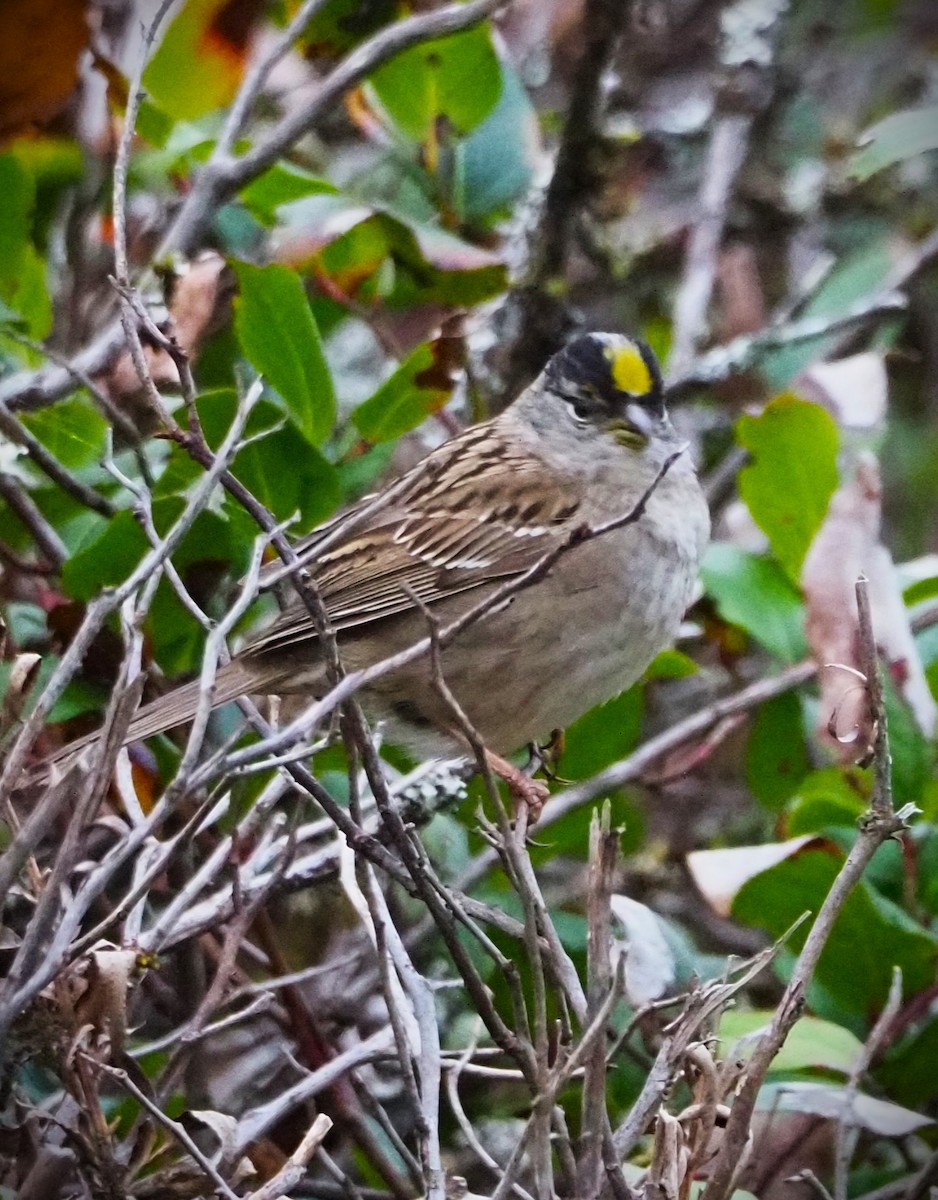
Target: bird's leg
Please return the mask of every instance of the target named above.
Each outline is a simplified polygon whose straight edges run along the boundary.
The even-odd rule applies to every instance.
[[[559,728],[552,731],[548,740],[545,744],[532,743],[530,747],[530,757],[529,765],[537,763],[536,769],[541,769],[549,782],[557,782],[568,785],[571,781],[559,776],[556,769],[565,749],[565,731]]]
[[[535,824],[550,794],[548,785],[544,782],[530,777],[522,770],[504,758],[486,749],[485,754],[486,762],[491,771],[505,781],[516,804],[524,804],[528,813],[528,824]]]

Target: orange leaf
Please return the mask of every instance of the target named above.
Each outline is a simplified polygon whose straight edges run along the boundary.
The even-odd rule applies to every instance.
[[[86,19],[86,0],[5,0],[0,6],[0,143],[52,118],[65,106],[77,83],[79,57],[87,44],[89,35]]]

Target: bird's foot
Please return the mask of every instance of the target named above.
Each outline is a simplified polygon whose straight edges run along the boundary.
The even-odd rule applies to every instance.
[[[525,806],[528,826],[536,823],[546,802],[551,794],[547,783],[530,777],[522,770],[507,760],[487,750],[486,761],[492,772],[505,781],[516,806]]]
[[[571,781],[560,776],[556,770],[565,749],[565,731],[561,729],[554,729],[547,742],[543,744],[533,742],[528,745],[529,758],[524,770],[530,774],[537,770],[541,770],[549,783],[569,784]]]

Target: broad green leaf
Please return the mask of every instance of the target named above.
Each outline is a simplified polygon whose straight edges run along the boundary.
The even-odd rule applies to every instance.
[[[501,69],[487,27],[480,26],[411,47],[378,69],[370,78],[370,84],[382,106],[396,126],[407,136],[422,143],[436,137],[441,120],[458,135],[466,135],[491,112],[500,97],[502,83]]]
[[[474,305],[499,294],[507,285],[507,269],[504,261],[491,252],[466,242],[439,228],[414,222],[406,225],[395,218],[393,224],[388,220],[392,244],[405,263],[413,266],[414,278],[419,280],[427,297],[449,305]]]
[[[850,893],[817,965],[816,979],[844,1010],[867,1017],[880,1009],[887,998],[894,964],[902,967],[905,995],[914,995],[933,980],[938,951],[938,939],[912,920],[900,907],[878,894],[864,879]],[[798,952],[842,864],[841,854],[809,849],[761,873],[741,888],[733,904],[733,917],[780,937],[807,910],[814,915],[794,933],[789,947]]]
[[[787,693],[767,701],[759,709],[749,737],[746,758],[746,778],[751,791],[766,808],[776,812],[783,807],[809,769],[809,763],[800,701],[795,693]]]
[[[870,792],[869,773],[856,768],[844,771],[835,766],[808,773],[799,783],[788,811],[787,832],[792,836],[807,833],[817,833],[833,827],[844,827],[854,832],[857,820],[869,806]]]
[[[144,74],[143,85],[161,109],[177,120],[190,120],[226,105],[234,96],[243,73],[244,46],[235,44],[214,22],[225,5],[225,0],[187,0],[167,29]]]
[[[251,492],[280,520],[285,520],[297,513],[302,531],[309,530],[332,514],[339,502],[340,490],[336,468],[318,451],[309,445],[290,427],[286,427],[245,448],[236,458],[232,470]],[[289,470],[284,469],[285,464],[291,465]]]
[[[236,302],[236,329],[245,356],[280,395],[291,418],[304,437],[314,445],[320,445],[331,432],[335,416],[335,400],[331,377],[324,355],[320,337],[298,274],[280,265],[258,267],[245,263],[235,263],[241,295]]]
[[[787,663],[793,663],[807,654],[807,645],[804,634],[804,613],[800,595],[778,564],[769,559],[743,550],[727,543],[714,543],[707,550],[701,572],[707,592],[714,598],[721,616],[726,620],[743,628],[775,656]]]
[[[875,1078],[886,1089],[889,1096],[911,1106],[933,1105],[936,1094],[936,1064],[938,1060],[938,1019],[931,1008],[932,1017],[922,1027],[898,1044],[887,1048],[885,1059],[876,1069]]]
[[[297,229],[296,248],[290,262],[301,269],[310,263],[336,283],[346,294],[354,296],[373,294],[378,287],[389,303],[406,306],[435,301],[450,305],[472,305],[494,297],[504,289],[508,275],[504,261],[488,250],[471,244],[439,228],[406,215],[344,195],[313,195],[279,209],[278,219]],[[393,294],[389,294],[384,275],[390,258],[393,263]]]
[[[646,670],[643,678],[645,682],[657,679],[679,679],[688,677],[698,672],[698,664],[689,656],[673,647],[660,652]]]
[[[934,753],[911,709],[899,695],[887,673],[884,682],[884,692],[892,763],[893,791],[898,805],[919,801],[934,764]]]
[[[479,221],[501,212],[512,202],[526,193],[533,177],[540,140],[540,131],[536,112],[517,73],[508,62],[501,62],[502,88],[498,103],[486,119],[452,149],[455,162],[452,188],[454,208],[468,221]]]
[[[62,571],[62,586],[67,595],[79,600],[89,600],[106,587],[119,584],[132,572],[149,548],[146,536],[138,521],[128,510],[117,513],[98,537],[67,560]]]
[[[74,137],[42,133],[14,141],[10,151],[34,178],[37,191],[48,190],[54,191],[62,187],[76,183],[84,178],[85,164],[80,146]]]
[[[802,313],[805,318],[833,316],[844,312],[885,285],[893,268],[892,229],[885,226],[863,239],[858,249],[844,256],[834,267],[805,306]],[[759,364],[759,371],[770,391],[779,391],[788,386],[798,373],[811,363],[822,360],[842,335],[836,332],[778,347],[769,351]],[[879,333],[885,337],[888,327],[884,326]]]
[[[82,714],[99,710],[105,697],[101,689],[81,678],[72,679],[48,716],[49,722],[62,722]],[[60,660],[55,654],[44,654],[21,710],[24,715],[31,710]],[[0,700],[4,697],[8,688],[12,664],[8,662],[0,662]]]
[[[894,113],[872,126],[861,135],[859,147],[850,160],[850,173],[856,178],[864,180],[887,167],[929,151],[938,150],[938,104]]]
[[[32,172],[14,154],[1,154],[0,159],[0,273],[0,297],[5,309],[13,310],[6,319],[14,323],[21,319],[28,334],[37,339],[45,338],[52,329],[52,309],[45,279],[45,263],[30,240],[35,196],[35,184]]]
[[[737,424],[737,441],[751,453],[753,461],[741,470],[739,478],[740,492],[755,521],[768,537],[774,554],[796,584],[799,580],[803,561],[812,540],[820,526],[838,482],[837,456],[838,434],[834,419],[818,405],[788,393],[774,399],[759,416],[743,415]]]
[[[560,773],[566,777],[576,780],[591,776],[629,753],[638,741],[644,709],[643,689],[636,685],[612,700],[589,711],[565,731]]]
[[[246,433],[257,438],[237,454],[231,471],[278,520],[285,520],[298,513],[301,528],[306,531],[330,515],[339,503],[340,488],[337,468],[303,438],[291,424],[279,428],[272,419],[277,413],[271,404],[261,403],[250,417]],[[236,396],[229,388],[202,394],[199,400],[199,412],[209,443],[216,446],[234,417]],[[185,464],[179,468],[181,482],[185,483]],[[258,437],[265,429],[270,431]]]
[[[327,0],[305,28],[303,40],[310,52],[311,57],[325,57],[345,53],[367,37],[400,15],[401,7],[397,0],[367,0],[367,4],[359,0]]]
[[[87,466],[100,460],[105,450],[108,424],[89,400],[79,397],[58,403],[53,407],[22,415],[23,423],[65,467],[75,469]]]
[[[394,373],[376,392],[353,411],[352,420],[364,439],[372,443],[390,440],[398,437],[419,425],[424,419],[444,406],[452,394],[452,385],[441,387],[447,373],[438,371],[434,343],[420,346],[407,357]]]
[[[771,1073],[825,1070],[849,1074],[863,1049],[862,1044],[854,1034],[840,1025],[807,1015],[798,1020],[790,1032],[782,1049],[773,1061],[770,1069]],[[722,1013],[717,1033],[726,1054],[734,1053],[734,1046],[745,1057],[757,1040],[757,1036],[770,1025],[774,1014],[773,1010],[751,1011],[728,1010]],[[747,1043],[741,1048],[736,1046],[743,1038]]]
[[[0,155],[0,194],[3,198],[0,208],[0,294],[8,300],[18,279],[29,244],[30,221],[35,197],[33,177],[15,155],[7,153]]]
[[[825,846],[824,841],[810,834],[777,842],[764,842],[760,844],[723,846],[693,850],[686,855],[687,867],[697,889],[715,911],[723,916],[728,916],[736,897],[745,884],[783,862],[804,852],[807,847]]]
[[[245,204],[259,219],[269,222],[273,221],[277,208],[315,194],[334,194],[337,190],[331,183],[291,164],[277,163],[245,187],[240,194]]]
[[[26,247],[21,265],[19,276],[9,295],[10,304],[22,317],[27,332],[34,340],[42,340],[51,332],[53,320],[52,304],[46,281],[46,265],[44,260],[31,244]]]
[[[930,577],[916,581],[904,589],[903,594],[904,601],[909,607],[938,596],[938,576],[930,576]]]

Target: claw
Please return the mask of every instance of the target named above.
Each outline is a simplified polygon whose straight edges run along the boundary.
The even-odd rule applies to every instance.
[[[526,809],[529,826],[536,823],[550,794],[549,785],[543,781],[534,779],[510,762],[487,750],[486,757],[490,769],[506,782],[510,793],[517,806],[522,804]]]

